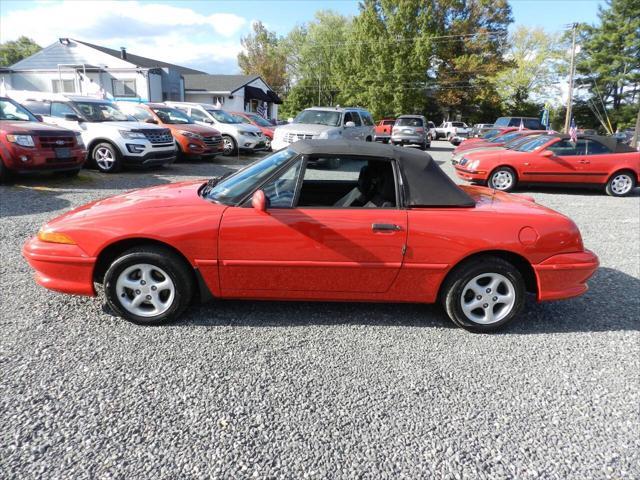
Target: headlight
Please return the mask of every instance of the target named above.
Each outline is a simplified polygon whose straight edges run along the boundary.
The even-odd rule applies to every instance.
[[[253,136],[254,134],[254,132],[241,130],[238,130],[238,134],[246,136]]]
[[[61,233],[44,230],[40,230],[37,235],[38,239],[44,242],[66,244],[70,244],[74,245],[77,243],[71,239],[68,235]]]
[[[14,143],[21,146],[28,147],[34,147],[35,143],[32,136],[28,135],[16,135],[8,134],[6,137],[9,142]]]
[[[141,132],[129,131],[123,130],[119,130],[120,135],[124,138],[127,139],[144,139],[147,137]]]
[[[476,161],[472,161],[468,166],[468,169],[471,170],[475,170],[478,165],[479,165],[479,161],[477,159]]]
[[[203,140],[203,136],[193,132],[182,130],[178,130],[177,133],[187,137],[196,139],[201,140]]]
[[[81,135],[80,133],[76,133],[76,141],[78,146],[83,147],[85,146]]]

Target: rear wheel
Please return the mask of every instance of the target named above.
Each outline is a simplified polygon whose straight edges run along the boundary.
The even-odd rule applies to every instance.
[[[605,189],[606,193],[611,196],[618,197],[626,196],[635,188],[636,182],[634,175],[629,172],[616,172],[607,182]]]
[[[120,316],[134,323],[146,325],[156,325],[166,323],[176,319],[188,306],[193,295],[193,277],[185,261],[169,249],[152,246],[138,247],[126,251],[112,263],[105,274],[104,287],[108,305]]]
[[[493,171],[491,173],[488,180],[488,186],[496,190],[508,192],[513,190],[517,183],[517,177],[515,171],[509,167],[502,166],[497,168]]]
[[[453,271],[449,277],[443,289],[443,304],[448,315],[455,324],[470,331],[477,332],[487,332],[499,329],[515,318],[521,310],[524,304],[525,292],[525,283],[521,274],[512,264],[498,257],[487,256],[472,260]]]
[[[122,160],[119,151],[114,146],[109,143],[103,142],[105,143],[100,143],[95,146],[92,151],[91,157],[98,170],[105,173],[114,173],[120,171],[122,168]]]
[[[223,135],[223,155],[226,156],[236,155],[237,153],[237,146],[235,141],[234,138],[228,135]]]

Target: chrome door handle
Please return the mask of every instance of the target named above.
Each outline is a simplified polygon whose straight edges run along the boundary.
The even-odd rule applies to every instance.
[[[401,231],[402,227],[398,225],[394,224],[378,223],[373,223],[372,226],[372,230],[375,231]]]

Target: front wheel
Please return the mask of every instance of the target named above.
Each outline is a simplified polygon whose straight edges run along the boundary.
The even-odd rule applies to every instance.
[[[496,190],[507,192],[512,191],[515,187],[517,183],[517,178],[516,174],[514,170],[508,167],[499,167],[490,174],[488,182],[488,186]]]
[[[98,170],[104,173],[114,173],[120,171],[122,168],[122,160],[119,151],[114,146],[109,143],[99,143],[93,148],[91,157]]]
[[[186,262],[176,254],[168,249],[152,246],[132,248],[126,251],[114,261],[105,274],[104,285],[107,303],[118,315],[136,324],[155,325],[166,323],[176,319],[189,306],[193,293],[193,277]]]
[[[237,153],[237,146],[235,141],[234,138],[228,135],[223,135],[223,149],[224,147],[223,154],[225,156],[229,156],[236,155]]]
[[[611,177],[608,181],[605,188],[606,193],[611,196],[618,197],[626,196],[632,191],[635,186],[636,182],[634,175],[628,172],[618,172]]]
[[[522,275],[512,264],[498,257],[487,256],[470,261],[452,272],[443,290],[443,304],[448,315],[455,324],[470,331],[477,332],[487,332],[496,330],[504,326],[516,317],[524,305],[525,291],[525,284]]]

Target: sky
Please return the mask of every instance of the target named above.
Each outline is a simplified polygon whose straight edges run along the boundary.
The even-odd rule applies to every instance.
[[[312,20],[317,10],[330,9],[346,15],[355,15],[358,11],[358,1],[348,0],[276,0],[228,1],[206,0],[195,1],[181,0],[168,1],[154,0],[83,1],[77,0],[56,1],[0,0],[0,42],[13,40],[22,35],[30,37],[43,47],[55,42],[60,37],[69,37],[116,49],[124,47],[132,53],[213,73],[239,73],[236,58],[241,49],[240,39],[249,32],[254,21],[260,20],[271,30],[283,36],[295,26]],[[598,6],[604,4],[604,0],[510,0],[514,18],[514,25],[540,26],[550,31],[559,31],[572,22],[596,23]]]

